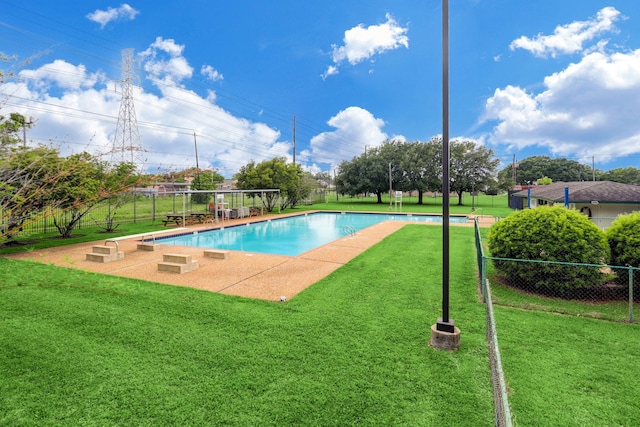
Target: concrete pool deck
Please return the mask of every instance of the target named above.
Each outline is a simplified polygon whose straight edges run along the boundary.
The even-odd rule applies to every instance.
[[[220,293],[279,302],[282,296],[290,299],[309,286],[323,278],[408,223],[397,221],[385,221],[357,232],[354,236],[346,236],[297,256],[270,255],[230,250],[228,259],[212,259],[204,256],[204,248],[163,245],[160,240],[155,251],[145,251],[136,249],[141,237],[134,237],[118,240],[119,251],[124,253],[123,259],[105,263],[86,261],[86,254],[91,252],[94,245],[105,245],[104,240],[8,255],[7,258],[30,260],[70,268],[173,285],[190,287]],[[163,260],[163,253],[190,255],[199,263],[199,269],[181,274],[158,270],[158,263]],[[229,221],[228,226],[265,219],[263,217]],[[188,226],[188,231],[211,229],[211,225]],[[451,224],[458,226],[473,226],[473,221],[466,224]],[[487,217],[483,222],[487,225],[493,222]],[[426,225],[441,225],[438,223],[422,223]]]

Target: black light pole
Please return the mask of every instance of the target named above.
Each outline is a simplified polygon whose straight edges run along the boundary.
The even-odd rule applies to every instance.
[[[453,320],[449,316],[449,222],[449,196],[450,192],[449,161],[449,47],[448,20],[449,22],[448,9],[448,0],[442,0],[442,76],[443,80],[442,89],[443,115],[443,129],[442,160],[443,176],[442,187],[443,199],[442,203],[443,213],[443,238],[442,245],[443,249],[442,278],[442,316],[436,324],[436,329],[443,332],[454,333],[455,329]]]

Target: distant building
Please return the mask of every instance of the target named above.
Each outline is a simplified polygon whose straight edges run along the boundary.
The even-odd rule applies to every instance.
[[[187,182],[181,182],[171,183],[167,182],[163,183],[159,182],[143,188],[134,188],[134,192],[148,196],[153,195],[162,196],[171,195],[191,190],[191,184]]]
[[[602,229],[608,228],[618,215],[629,213],[640,210],[640,186],[619,183],[608,181],[581,181],[579,182],[557,182],[547,185],[532,187],[513,193],[512,196],[523,199],[523,206],[533,208],[544,205],[562,204],[567,206],[571,209],[577,210],[586,215]]]

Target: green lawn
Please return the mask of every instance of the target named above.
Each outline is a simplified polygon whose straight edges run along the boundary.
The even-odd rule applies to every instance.
[[[436,351],[428,347],[429,329],[441,314],[441,228],[413,224],[402,229],[284,304],[246,299],[0,258],[0,425],[365,425],[470,426],[493,425],[493,411],[485,335],[485,314],[477,294],[473,229],[451,227],[451,314],[462,331],[462,347],[456,352]],[[505,290],[496,292],[500,302],[495,305],[499,340],[515,426],[634,426],[640,417],[637,383],[639,375],[640,325],[584,318],[581,303],[520,299]],[[127,226],[126,234],[140,232]]]
[[[591,302],[542,297],[522,292],[496,282],[495,271],[489,262],[489,277],[492,282],[493,302],[504,371],[508,385],[509,399],[516,426],[636,426],[640,417],[640,402],[637,398],[637,379],[640,373],[636,358],[640,351],[640,325],[624,323],[629,319],[628,301]],[[485,241],[487,230],[482,230]]]
[[[415,225],[405,228],[284,304],[226,296],[190,289],[136,281],[37,264],[0,259],[3,280],[0,290],[0,425],[80,424],[85,425],[329,425],[493,426],[492,394],[484,332],[484,307],[478,302],[474,270],[467,267],[474,262],[472,229],[452,229],[457,262],[452,267],[452,315],[462,330],[462,345],[458,352],[436,351],[428,346],[430,327],[440,315],[441,288],[439,250],[441,228]]]
[[[638,381],[640,370],[637,358],[640,353],[640,325],[602,321],[574,316],[562,316],[552,313],[525,311],[515,308],[494,306],[503,365],[510,395],[509,400],[517,426],[551,427],[562,426],[637,426],[640,419],[640,401],[638,397]]]

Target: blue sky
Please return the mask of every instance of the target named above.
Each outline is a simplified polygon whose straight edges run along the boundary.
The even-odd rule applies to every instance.
[[[282,155],[292,160],[295,116],[296,161],[311,171],[332,171],[335,166],[390,138],[422,142],[442,133],[441,0],[343,0],[339,2],[282,0],[222,2],[184,0],[180,2],[156,1],[41,1],[21,2],[0,0],[0,51],[11,59],[0,67],[16,74],[0,86],[0,114],[19,111],[36,121],[26,136],[30,144],[53,144],[64,154],[82,151],[111,156],[121,100],[121,51],[134,48],[136,79],[132,94],[142,150],[136,154],[148,172],[182,169],[196,165],[195,147],[200,168],[214,168],[228,178],[250,160],[260,161]],[[604,170],[626,166],[640,167],[640,3],[636,0],[598,1],[450,0],[450,136],[471,139],[492,149],[503,165],[535,154],[569,158]]]

